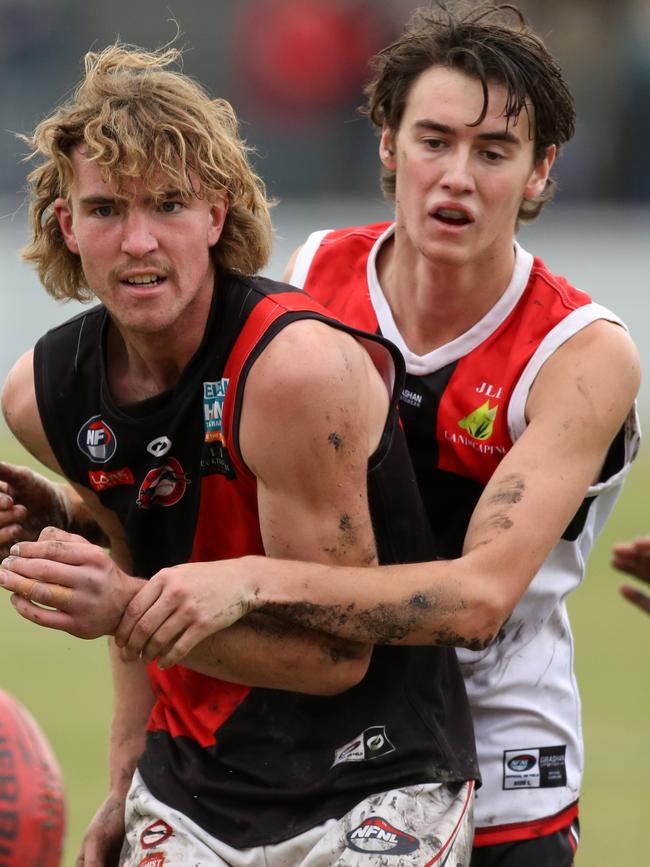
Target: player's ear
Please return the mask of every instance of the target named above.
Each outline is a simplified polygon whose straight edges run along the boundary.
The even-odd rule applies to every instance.
[[[66,245],[70,252],[79,256],[79,249],[74,231],[72,207],[68,199],[60,197],[53,202],[53,209]]]
[[[395,138],[393,132],[386,126],[384,126],[380,140],[379,151],[381,162],[388,171],[396,171],[395,146]]]
[[[215,245],[218,241],[221,235],[228,210],[228,198],[224,195],[219,197],[211,204],[210,211],[210,220],[208,228],[208,243],[210,247]]]
[[[554,162],[557,154],[557,149],[555,145],[550,145],[547,149],[544,157],[536,163],[524,191],[524,199],[533,199],[542,194],[545,188]]]

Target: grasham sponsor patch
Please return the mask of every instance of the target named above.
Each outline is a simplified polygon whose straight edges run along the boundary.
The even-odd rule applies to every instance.
[[[503,789],[549,788],[566,786],[566,745],[557,746],[504,751],[503,766]]]
[[[373,853],[397,856],[408,854],[420,848],[420,842],[416,837],[397,828],[381,817],[373,816],[368,818],[346,835],[348,848],[361,853]]]

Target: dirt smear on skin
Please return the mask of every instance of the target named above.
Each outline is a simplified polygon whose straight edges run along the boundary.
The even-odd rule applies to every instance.
[[[387,604],[381,603],[362,609],[353,603],[346,605],[337,604],[327,605],[316,604],[305,601],[290,603],[271,603],[264,608],[281,619],[300,623],[304,626],[336,635],[344,629],[350,639],[377,644],[390,644],[404,641],[412,632],[421,631],[431,608],[439,607],[439,602],[424,592],[418,592],[398,603]],[[446,646],[462,646],[474,650],[484,649],[491,641],[491,636],[487,641],[477,638],[467,639],[453,631],[443,627],[430,630],[428,639],[424,643]],[[464,602],[456,607],[463,608]]]

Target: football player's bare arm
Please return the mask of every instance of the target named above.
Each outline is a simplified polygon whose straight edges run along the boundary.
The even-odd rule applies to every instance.
[[[109,638],[113,687],[113,709],[109,745],[109,789],[106,797],[97,810],[87,829],[81,846],[80,859],[88,867],[101,867],[108,864],[117,864],[125,832],[124,815],[126,798],[134,771],[145,744],[146,724],[154,702],[154,697],[145,666],[140,660],[126,661]]]
[[[4,384],[2,391],[2,408],[5,419],[10,429],[16,438],[34,457],[51,470],[62,476],[62,472],[51,449],[40,420],[35,391],[33,367],[33,351],[30,350],[18,359],[12,368]]]
[[[46,526],[53,526],[80,535],[97,544],[107,544],[106,537],[88,509],[84,501],[69,484],[52,482],[31,469],[0,462],[0,556],[6,556],[12,544],[21,540],[35,540]],[[61,473],[41,426],[34,391],[33,368],[33,351],[28,351],[17,361],[8,376],[3,389],[2,406],[8,425],[18,440],[46,466]]]
[[[241,612],[260,608],[292,621],[341,636],[372,643],[453,644],[477,649],[489,644],[572,519],[591,484],[599,477],[609,447],[631,410],[640,380],[638,353],[622,328],[607,322],[595,322],[570,339],[546,362],[532,387],[527,406],[528,427],[501,464],[482,495],[469,526],[463,555],[457,560],[363,569],[252,558],[217,563],[214,608],[217,612],[217,590],[221,611],[214,628],[231,623]]]
[[[92,618],[119,620],[124,606],[140,584],[128,574],[132,566],[122,528],[114,515],[103,507],[91,493],[78,487],[76,495],[70,488],[70,496],[77,496],[80,503],[86,503],[94,520],[101,520],[107,532],[102,531],[101,538],[110,541],[114,561],[100,547],[90,544],[84,537],[47,527],[41,534],[43,542],[21,543],[34,546],[35,557],[10,557],[2,563],[8,567],[0,572],[4,587],[13,592],[12,601],[19,614],[37,624],[70,631],[74,634],[93,633],[96,627]],[[124,807],[126,795],[137,760],[143,749],[146,721],[153,704],[153,694],[142,661],[122,662],[112,647],[114,709],[111,727],[109,757],[109,793],[90,824],[82,844],[83,863],[90,867],[117,862],[124,833]],[[29,452],[51,470],[61,474],[61,470],[51,450],[40,420],[34,389],[32,354],[28,353],[19,360],[11,371],[3,390],[3,410],[10,429]],[[71,572],[82,586],[94,588],[86,597],[64,584]],[[44,558],[55,551],[65,562]],[[22,573],[11,570],[11,562],[22,567]],[[61,604],[61,610],[40,607]],[[101,590],[108,585],[111,592],[107,595]],[[105,581],[107,570],[111,581]]]
[[[300,245],[299,247],[294,250],[289,259],[283,273],[281,278],[283,282],[289,283],[299,255],[304,245]]]
[[[20,615],[39,625],[66,631],[81,638],[92,638],[114,632],[127,604],[145,582],[129,575],[100,547],[87,544],[81,537],[49,527],[43,531],[38,542],[19,543],[12,556],[6,559],[0,572],[0,584],[13,593],[12,602]],[[276,621],[261,613],[252,617],[249,623],[238,623],[211,641],[207,658],[198,658],[197,668],[215,676],[252,685],[327,693],[341,691],[357,678],[367,661],[365,652],[352,643],[295,625],[279,630]],[[13,429],[27,448],[50,468],[60,472],[41,425],[33,389],[31,360],[5,391],[5,408]],[[102,506],[97,497],[87,489],[78,486],[77,491],[91,513],[104,529],[124,559],[126,544],[122,527],[114,514]],[[185,601],[197,627],[206,622],[206,606],[200,604],[201,584],[192,586],[192,598]],[[31,392],[32,400],[13,402],[14,392],[24,395]],[[192,568],[200,572],[201,564],[193,564]],[[148,649],[149,659],[155,651]]]
[[[129,562],[130,558],[123,530],[115,515],[103,506],[91,492],[79,486],[71,486],[74,494],[85,506],[102,530],[102,537],[111,542],[113,559],[101,547],[91,544],[81,536],[50,527],[40,532],[41,541],[18,543],[20,555],[4,558],[0,575],[0,585],[12,593],[12,602],[18,613],[26,619],[43,626],[64,630],[80,637],[91,638],[111,633],[110,624],[115,628],[126,605],[140,586],[140,582],[118,567],[115,559]],[[3,389],[2,400],[3,411],[11,431],[27,450],[46,467],[59,474],[63,474],[50,446],[41,422],[35,394],[32,355],[31,351],[20,358],[11,371]]]
[[[285,328],[257,360],[248,377],[244,393],[240,432],[241,455],[257,479],[259,518],[265,549],[270,557],[302,558],[333,564],[373,565],[377,559],[367,500],[366,483],[368,456],[378,447],[390,402],[386,386],[365,351],[354,339],[323,324],[304,321]],[[126,610],[133,623],[118,631],[117,638],[128,637],[131,650],[136,653],[147,637],[146,652],[163,652],[163,663],[177,660],[209,672],[211,655],[221,658],[219,634],[212,636],[184,659],[184,655],[202,636],[214,633],[214,619],[222,616],[222,600],[212,577],[220,563],[194,563],[164,571],[155,576]],[[320,641],[326,653],[325,664],[312,686],[303,680],[302,690],[336,691],[354,684],[365,672],[372,649],[355,643],[335,644],[321,636]],[[303,659],[287,656],[287,673],[294,685],[303,668]],[[340,674],[330,690],[326,678],[336,658]],[[234,610],[233,619],[245,611]],[[148,610],[141,616],[140,605]]]
[[[506,620],[539,568],[555,546],[579,508],[590,486],[598,481],[610,446],[633,407],[640,380],[638,353],[628,335],[621,327],[606,321],[597,321],[579,332],[554,353],[542,368],[531,389],[526,407],[527,427],[503,461],[485,489],[470,522],[461,560],[483,568],[484,587],[496,603],[497,619]],[[470,585],[481,608],[490,611],[490,603],[479,596],[480,583],[474,580]],[[473,620],[470,606],[465,624],[461,616],[457,621],[464,633],[470,633]]]

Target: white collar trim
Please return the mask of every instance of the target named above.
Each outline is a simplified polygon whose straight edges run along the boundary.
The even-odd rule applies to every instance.
[[[515,241],[515,264],[511,281],[503,294],[483,318],[462,335],[422,356],[417,355],[409,349],[398,329],[391,310],[379,282],[376,267],[377,255],[382,245],[394,234],[395,224],[392,224],[375,242],[368,258],[367,267],[367,277],[370,297],[382,334],[397,346],[405,359],[407,371],[415,375],[424,375],[438,370],[468,354],[490,336],[510,314],[521,297],[528,283],[533,262],[533,256],[527,252]]]

